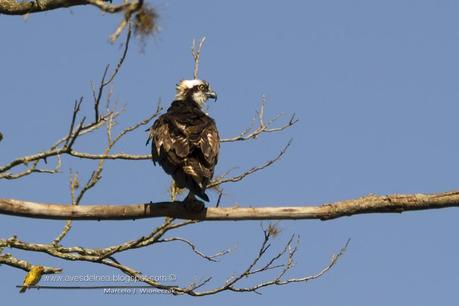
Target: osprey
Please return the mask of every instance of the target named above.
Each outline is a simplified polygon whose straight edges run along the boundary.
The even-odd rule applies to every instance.
[[[152,158],[154,164],[159,163],[165,172],[172,176],[177,187],[186,188],[190,191],[184,202],[186,203],[197,202],[195,195],[208,202],[209,198],[205,192],[206,188],[213,176],[218,159],[220,140],[215,121],[203,111],[204,104],[210,98],[217,100],[217,96],[206,81],[200,80],[182,80],[177,85],[175,99],[165,114],[161,115],[154,123],[150,130],[149,140],[152,139]],[[201,201],[201,209],[204,207]]]

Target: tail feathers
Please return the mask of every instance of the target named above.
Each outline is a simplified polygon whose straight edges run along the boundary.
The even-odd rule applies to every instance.
[[[206,202],[209,202],[209,198],[208,196],[205,192],[205,186],[207,186],[208,182],[203,182],[202,177],[192,177],[191,180],[191,186],[186,186],[192,193],[200,198]]]
[[[200,192],[194,194],[203,200],[207,202],[211,201],[210,200],[208,196],[204,191],[200,191]]]
[[[21,287],[20,291],[18,292],[23,293],[26,291],[27,287],[26,286],[22,286],[24,287]]]

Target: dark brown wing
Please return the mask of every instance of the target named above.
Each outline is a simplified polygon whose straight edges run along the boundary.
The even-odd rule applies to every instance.
[[[182,107],[181,111],[176,111],[172,108],[165,114],[159,117],[151,129],[150,133],[150,137],[152,141],[152,150],[153,162],[158,162],[166,172],[172,176],[179,187],[183,188],[187,188],[200,197],[208,201],[208,197],[205,193],[206,188],[213,176],[215,166],[218,160],[219,146],[219,135],[214,120],[198,109],[191,109],[185,112]]]
[[[162,167],[162,162],[167,162],[173,165],[179,166],[183,159],[188,155],[190,150],[189,143],[184,134],[180,131],[179,127],[175,124],[170,115],[166,113],[163,115],[155,122],[150,131],[150,138],[152,141],[152,154],[154,163],[159,162]],[[169,175],[176,169],[164,169]]]
[[[189,154],[185,163],[184,171],[188,174],[191,175],[202,191],[204,191],[209,183],[213,176],[215,167],[217,163],[218,159],[220,141],[218,132],[214,120],[206,115],[204,115],[193,122],[193,124],[188,126],[187,131],[187,137],[191,149]]]
[[[200,135],[199,142],[199,148],[203,156],[205,163],[206,167],[211,171],[211,176],[209,177],[209,181],[213,177],[214,169],[218,161],[218,158],[220,146],[220,139],[216,125],[213,119],[209,118],[210,120],[206,127],[202,131]]]

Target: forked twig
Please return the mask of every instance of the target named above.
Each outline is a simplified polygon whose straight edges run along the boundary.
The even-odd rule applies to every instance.
[[[202,48],[206,39],[206,38],[204,35],[199,41],[199,42],[197,45],[195,39],[193,39],[192,46],[191,50],[194,61],[194,66],[193,77],[194,79],[198,79],[198,75],[199,65],[201,54]]]

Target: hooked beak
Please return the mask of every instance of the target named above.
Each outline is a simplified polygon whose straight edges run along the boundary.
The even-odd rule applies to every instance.
[[[213,91],[208,91],[206,94],[208,98],[214,99],[214,101],[217,101],[217,94]]]

